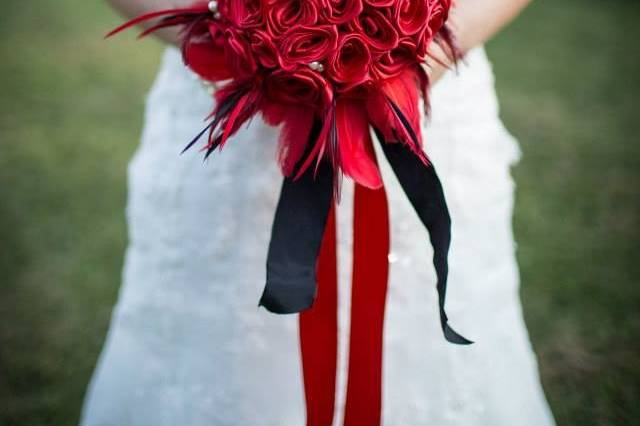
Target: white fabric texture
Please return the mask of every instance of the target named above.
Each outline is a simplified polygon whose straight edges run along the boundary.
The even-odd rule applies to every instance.
[[[212,109],[212,99],[195,77],[183,66],[178,51],[170,47],[164,56],[161,70],[148,97],[143,139],[129,166],[129,193],[127,209],[130,242],[126,254],[122,286],[102,354],[87,393],[81,422],[83,426],[151,425],[156,426],[303,426],[306,418],[298,341],[297,315],[276,316],[257,306],[264,284],[266,254],[281,178],[275,159],[277,131],[256,118],[205,163],[197,149],[178,156],[185,143],[204,126],[203,119]],[[451,212],[453,237],[447,307],[452,327],[477,343],[463,347],[446,343],[439,327],[435,281],[428,235],[376,146],[390,202],[392,248],[389,292],[384,336],[383,421],[384,426],[546,426],[554,423],[540,385],[536,362],[522,316],[519,294],[519,278],[511,226],[514,187],[509,168],[519,159],[519,147],[500,122],[491,68],[482,47],[471,52],[457,74],[449,73],[432,89],[432,118],[422,124],[427,151],[440,174]],[[338,217],[340,292],[340,349],[335,426],[342,423],[345,394],[351,254],[352,182],[345,179]]]

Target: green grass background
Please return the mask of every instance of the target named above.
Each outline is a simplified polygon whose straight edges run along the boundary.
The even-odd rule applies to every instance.
[[[503,119],[522,144],[524,159],[514,171],[518,187],[515,222],[522,276],[522,295],[527,322],[539,359],[544,386],[559,425],[640,425],[640,178],[640,116],[637,109],[640,92],[640,2],[631,0],[537,0],[518,21],[487,46],[496,70]],[[156,70],[161,49],[159,42],[133,43],[130,36],[104,43],[100,36],[120,20],[101,3],[72,0],[44,1],[3,0],[0,16],[0,282],[0,425],[76,425],[84,392],[106,331],[110,311],[117,294],[126,239],[124,216],[126,164],[136,145],[141,124],[144,95]]]

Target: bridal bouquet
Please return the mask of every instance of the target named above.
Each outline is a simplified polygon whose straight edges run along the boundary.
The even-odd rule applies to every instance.
[[[215,106],[202,131],[186,146],[185,151],[203,138],[206,156],[221,148],[242,125],[259,113],[268,124],[280,126],[278,160],[285,177],[273,227],[267,262],[267,283],[260,304],[275,313],[300,312],[312,306],[316,296],[317,262],[330,211],[339,193],[341,175],[345,174],[355,180],[357,191],[367,190],[384,197],[383,184],[369,130],[375,132],[385,155],[430,235],[437,275],[441,323],[446,339],[454,343],[466,344],[471,342],[449,328],[444,308],[450,235],[450,220],[440,182],[422,147],[419,104],[421,98],[427,111],[429,80],[423,66],[432,42],[439,43],[452,58],[457,55],[446,23],[452,0],[216,0],[196,2],[190,7],[152,12],[132,20],[112,31],[109,36],[137,24],[147,23],[141,37],[165,27],[181,27],[183,59],[186,65],[204,80],[218,83]],[[362,214],[373,224],[370,233],[388,233],[386,197],[383,203],[374,203]],[[388,239],[382,236],[371,250],[380,253],[375,263],[379,265],[386,289]]]

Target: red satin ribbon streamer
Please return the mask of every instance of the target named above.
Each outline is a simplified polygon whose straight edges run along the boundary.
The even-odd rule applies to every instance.
[[[299,322],[300,340],[307,414],[307,426],[328,426],[332,424],[334,415],[337,357],[338,342],[337,279],[336,232],[335,205],[332,205],[325,230],[317,263],[317,294],[313,307],[300,313]]]
[[[375,426],[380,425],[382,386],[383,330],[389,265],[388,261],[389,245],[389,224],[387,199],[384,187],[375,190],[356,185],[354,203],[354,227],[353,270],[351,308],[351,325],[348,382],[344,426]]]
[[[344,426],[379,426],[381,421],[382,389],[383,331],[388,276],[389,228],[388,203],[384,188],[370,189],[355,183],[353,237],[353,267],[347,389]],[[314,307],[299,314],[300,338],[307,409],[307,426],[332,426],[334,417],[338,326],[337,319],[338,310],[335,207],[332,207],[325,231],[317,266],[318,292]],[[368,137],[367,143],[372,144]]]

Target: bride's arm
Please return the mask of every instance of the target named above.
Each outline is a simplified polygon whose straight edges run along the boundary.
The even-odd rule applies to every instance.
[[[451,12],[450,20],[458,45],[462,52],[466,52],[488,40],[516,17],[532,0],[458,0]],[[438,79],[446,70],[443,66],[434,64],[430,72],[433,81]],[[435,48],[432,53],[439,59],[448,62],[442,52]]]
[[[133,18],[142,14],[158,10],[182,7],[191,5],[196,1],[192,0],[107,0],[114,8],[127,18]],[[179,44],[178,29],[174,28],[169,28],[154,33],[165,42],[175,44]]]

